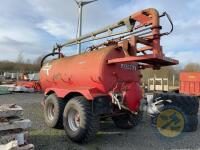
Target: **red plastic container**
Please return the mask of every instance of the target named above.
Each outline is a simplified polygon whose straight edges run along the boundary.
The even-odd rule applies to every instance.
[[[180,93],[191,95],[200,96],[200,72],[184,72],[180,73],[180,86],[179,84],[180,88],[179,89]]]

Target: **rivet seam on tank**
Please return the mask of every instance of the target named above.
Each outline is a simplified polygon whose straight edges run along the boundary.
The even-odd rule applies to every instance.
[[[52,65],[48,63],[44,65],[42,69],[46,74],[48,77],[49,75],[49,70],[53,69],[52,68]]]

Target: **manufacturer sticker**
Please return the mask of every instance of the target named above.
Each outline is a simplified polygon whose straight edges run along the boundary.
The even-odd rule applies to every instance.
[[[136,71],[138,67],[136,66],[138,65],[130,64],[122,64],[121,63],[120,68],[126,70]]]

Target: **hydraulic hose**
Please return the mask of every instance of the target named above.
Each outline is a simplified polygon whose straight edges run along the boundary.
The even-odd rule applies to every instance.
[[[50,56],[59,55],[59,59],[62,55],[63,57],[63,54],[59,52],[52,52],[54,53],[50,53],[44,56],[41,61],[41,65],[40,66],[42,67],[45,59],[49,57]]]
[[[171,30],[168,32],[162,33],[161,36],[168,35],[172,33],[174,29],[174,26],[172,20],[170,16],[167,12],[164,12],[160,17],[166,16],[171,25]]]

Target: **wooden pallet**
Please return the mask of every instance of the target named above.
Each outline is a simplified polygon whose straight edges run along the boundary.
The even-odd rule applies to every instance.
[[[27,130],[31,127],[31,121],[28,119],[23,119],[23,111],[22,107],[19,106],[14,104],[7,104],[5,105],[0,105],[0,150],[2,149],[3,150],[33,150],[34,148],[35,147],[31,144],[28,144],[27,140],[28,134]]]

